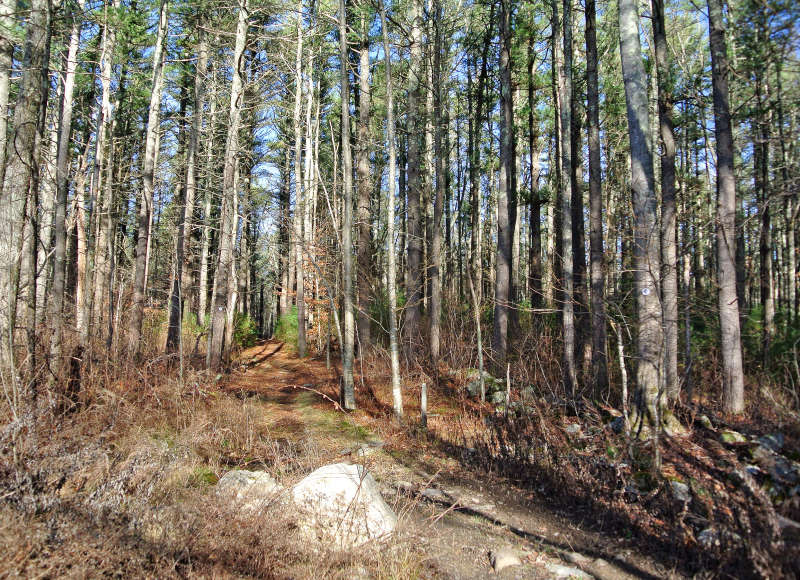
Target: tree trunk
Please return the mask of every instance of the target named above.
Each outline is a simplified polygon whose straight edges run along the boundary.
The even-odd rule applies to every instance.
[[[420,338],[421,303],[423,299],[422,258],[424,229],[420,201],[422,186],[421,174],[422,156],[420,152],[420,133],[424,126],[419,119],[420,113],[422,58],[421,4],[419,0],[412,0],[410,18],[411,22],[410,53],[410,66],[408,80],[408,158],[407,181],[407,244],[408,248],[405,320],[405,330],[408,341],[409,353],[413,351]]]
[[[660,258],[660,243],[657,225],[657,208],[653,162],[647,135],[649,124],[647,92],[647,79],[643,64],[639,31],[639,17],[635,0],[620,0],[619,11],[620,51],[625,89],[631,156],[631,187],[633,195],[634,225],[634,249],[635,290],[637,299],[637,382],[633,426],[638,434],[652,434],[657,431],[660,419],[659,409],[661,354],[663,341],[661,308],[659,296]]]
[[[403,415],[403,406],[399,364],[399,354],[397,326],[396,263],[394,223],[396,198],[395,194],[396,164],[394,103],[391,63],[391,53],[385,11],[385,4],[381,2],[381,23],[383,35],[383,43],[386,81],[387,137],[389,162],[387,208],[387,280],[390,322],[389,333],[393,404],[395,416],[400,419]]]
[[[515,215],[515,169],[513,105],[511,79],[511,51],[512,45],[511,0],[501,0],[500,5],[499,29],[501,41],[500,54],[500,106],[501,112],[500,135],[500,183],[498,192],[497,237],[493,343],[495,370],[501,373],[505,370],[508,347],[509,310],[511,298],[511,275],[513,231]]]
[[[21,65],[22,75],[14,109],[13,129],[8,140],[6,166],[0,202],[0,363],[4,385],[9,378],[16,389],[17,368],[14,358],[14,338],[17,314],[17,302],[20,285],[27,286],[33,297],[33,312],[31,312],[30,295],[27,303],[26,318],[29,325],[26,341],[29,359],[26,366],[31,370],[34,364],[31,355],[32,340],[35,329],[31,315],[35,315],[35,244],[33,238],[26,242],[25,235],[36,235],[35,224],[27,223],[26,214],[35,216],[36,207],[28,208],[29,192],[35,192],[38,181],[39,156],[36,149],[40,142],[47,96],[51,14],[50,0],[31,0]],[[30,411],[35,412],[38,393],[35,378],[31,376],[30,388],[26,394]],[[20,248],[28,247],[29,257],[21,255]],[[28,280],[20,276],[24,268],[28,275]]]
[[[442,36],[442,7],[441,0],[434,0],[434,53],[432,77],[433,81],[434,115],[433,113],[434,131],[435,180],[435,188],[433,204],[433,217],[430,256],[431,290],[429,320],[429,341],[431,358],[436,364],[440,355],[440,329],[442,302],[442,270],[441,225],[443,206],[446,191],[447,153],[444,148],[444,133],[449,129],[443,115],[443,101],[447,96],[447,89],[441,85],[446,82],[442,77],[443,64],[448,59],[443,55]]]
[[[741,413],[744,408],[744,392],[739,310],[736,298],[735,231],[736,197],[734,167],[734,151],[729,102],[727,50],[721,0],[707,0],[709,15],[709,37],[712,62],[712,76],[717,162],[717,214],[718,298],[721,332],[721,349],[723,365],[723,410],[728,413]]]
[[[591,315],[592,357],[591,370],[592,384],[595,397],[600,397],[608,387],[607,334],[607,325],[605,305],[605,270],[603,240],[603,210],[600,130],[599,120],[598,63],[596,32],[596,17],[595,0],[587,0],[585,8],[586,27],[585,31],[587,62],[587,116],[589,160],[590,235],[591,279]]]
[[[679,393],[677,362],[678,344],[678,284],[676,234],[675,142],[672,115],[672,97],[669,90],[669,64],[664,9],[664,0],[652,0],[653,30],[658,81],[658,109],[661,144],[661,185],[662,207],[661,240],[662,266],[663,273],[661,290],[662,296],[664,324],[665,355],[664,366],[667,398],[671,401],[677,400]]]
[[[207,132],[205,170],[206,174],[204,199],[203,220],[198,285],[198,304],[197,308],[198,324],[206,326],[206,317],[210,315],[208,311],[208,281],[209,259],[211,241],[213,172],[214,154],[214,139],[216,123],[216,113],[217,101],[215,88],[216,82],[211,81],[211,93],[209,97],[209,112],[206,130]]]
[[[70,39],[62,73],[62,90],[59,117],[59,126],[56,167],[56,196],[54,226],[55,234],[52,297],[49,303],[50,318],[52,331],[50,343],[50,353],[51,383],[55,382],[61,377],[64,318],[67,231],[66,215],[70,161],[69,161],[73,106],[73,96],[75,84],[76,61],[81,29],[80,13],[85,5],[81,0],[77,10],[71,14],[71,26]]]
[[[4,182],[5,169],[7,161],[7,148],[10,84],[13,63],[12,62],[14,49],[13,38],[10,33],[15,27],[15,20],[16,4],[15,0],[0,0],[0,184]]]
[[[560,176],[559,180],[561,228],[561,252],[555,252],[560,254],[562,286],[561,298],[562,322],[564,337],[564,386],[568,394],[572,395],[577,385],[575,358],[575,330],[573,292],[573,255],[568,249],[572,248],[571,183],[570,177],[572,161],[571,156],[571,108],[569,104],[572,92],[572,49],[571,0],[563,0],[563,15],[558,14],[558,0],[552,0],[552,31],[553,66],[557,79],[557,104],[559,112],[559,137]],[[559,42],[563,43],[563,53],[559,46]]]
[[[174,352],[179,348],[184,296],[188,286],[185,276],[187,265],[186,251],[190,242],[197,186],[196,166],[200,135],[203,124],[206,76],[208,67],[208,45],[205,32],[200,24],[198,28],[199,40],[197,48],[198,58],[194,73],[193,112],[186,156],[185,191],[176,245],[175,269],[170,298],[168,330],[166,348],[167,352]]]
[[[358,332],[360,348],[367,349],[371,341],[371,337],[369,305],[371,293],[371,250],[370,195],[371,191],[369,154],[370,148],[371,88],[369,74],[369,23],[366,16],[361,17],[361,40],[359,48],[359,61],[358,146],[356,152],[356,164],[358,196],[357,202],[358,242]]]
[[[153,65],[152,88],[148,116],[142,174],[143,178],[142,196],[137,221],[138,225],[136,247],[135,270],[133,288],[133,303],[131,309],[129,328],[129,351],[134,357],[139,354],[141,347],[141,336],[145,298],[147,263],[153,200],[155,164],[158,150],[159,116],[164,73],[165,41],[167,26],[169,0],[161,0],[159,22],[156,43],[153,54]]]
[[[529,217],[530,236],[529,247],[529,293],[532,307],[536,308],[541,306],[543,302],[542,287],[542,257],[541,220],[541,200],[539,195],[538,184],[540,175],[538,133],[538,124],[535,119],[535,110],[537,102],[536,91],[534,80],[534,62],[535,58],[534,43],[534,35],[530,33],[528,43],[528,61],[527,65],[528,77],[528,129],[530,164],[530,194]]]
[[[225,343],[226,328],[230,327],[228,319],[231,297],[230,284],[235,263],[233,246],[235,241],[237,218],[237,194],[236,189],[237,155],[239,147],[239,131],[241,115],[244,74],[244,51],[247,39],[248,27],[248,0],[240,0],[235,43],[232,65],[233,70],[231,88],[230,105],[224,159],[222,201],[219,242],[213,293],[209,347],[207,355],[207,366],[215,370],[220,368],[231,345]]]
[[[348,62],[346,0],[340,0],[339,11],[341,108],[341,142],[343,197],[343,217],[341,246],[343,262],[343,275],[344,341],[342,357],[343,374],[340,399],[342,406],[349,411],[355,409],[353,370],[355,324],[353,308],[352,222],[353,217],[352,190],[352,158],[350,142],[349,79],[347,67]]]

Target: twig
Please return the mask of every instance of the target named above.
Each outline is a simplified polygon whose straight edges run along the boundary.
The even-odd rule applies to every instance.
[[[331,402],[334,405],[335,409],[344,412],[344,410],[339,403],[320,391],[304,385],[299,385],[294,384],[287,386],[294,389],[300,389],[312,392]]]

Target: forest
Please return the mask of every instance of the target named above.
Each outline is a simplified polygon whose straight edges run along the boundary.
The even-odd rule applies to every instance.
[[[0,547],[12,556],[0,565],[0,576],[37,576],[479,578],[508,564],[522,577],[799,577],[800,548],[800,5],[789,0],[0,0]],[[355,504],[372,488],[394,523],[375,534],[374,506],[350,511],[322,532],[319,507],[303,491],[309,471],[356,468]],[[342,537],[343,520],[367,534]],[[465,558],[451,546],[480,544]],[[304,541],[310,525],[322,542]]]

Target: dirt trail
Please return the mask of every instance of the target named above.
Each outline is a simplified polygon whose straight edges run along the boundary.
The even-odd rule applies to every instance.
[[[584,521],[588,515],[554,510],[545,496],[515,488],[511,482],[471,471],[455,460],[427,446],[416,448],[404,430],[386,417],[388,408],[371,389],[357,388],[357,401],[362,410],[347,414],[338,409],[338,377],[335,369],[327,369],[324,361],[311,358],[299,360],[285,344],[271,340],[242,353],[239,370],[233,373],[224,389],[235,395],[256,398],[270,422],[271,435],[295,456],[298,473],[330,462],[364,463],[378,480],[385,498],[399,514],[398,538],[412,545],[422,564],[424,578],[566,578],[589,574],[598,578],[681,578],[669,565],[638,552],[630,539],[608,537],[591,529],[596,522]],[[495,574],[490,563],[490,552],[505,547],[513,548],[523,564]]]

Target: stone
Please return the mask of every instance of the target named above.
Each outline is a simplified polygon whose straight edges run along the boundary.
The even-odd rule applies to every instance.
[[[572,435],[576,435],[580,433],[581,431],[581,427],[579,424],[575,423],[571,423],[565,427],[565,432],[568,434]]]
[[[502,547],[491,552],[490,559],[491,564],[495,572],[499,572],[507,568],[517,566],[521,566],[522,562],[513,549],[506,547]]]
[[[746,443],[748,440],[744,435],[736,431],[730,430],[725,430],[720,433],[720,440],[724,443],[730,444],[735,443]]]
[[[554,563],[545,564],[547,569],[555,578],[562,579],[562,578],[571,579],[575,578],[583,580],[592,580],[593,576],[576,567],[572,567]]]
[[[700,545],[707,548],[718,547],[720,543],[719,535],[715,529],[709,527],[703,530],[697,535],[696,539]]]
[[[292,497],[300,512],[300,530],[308,539],[318,540],[344,550],[359,546],[370,541],[384,538],[392,533],[397,523],[396,515],[383,499],[374,478],[363,466],[340,463],[325,466],[313,472],[293,487],[291,491]]]
[[[505,381],[494,377],[484,370],[483,375],[485,392],[488,400],[490,395],[499,391],[505,392]],[[480,374],[477,369],[469,369],[466,374],[467,383],[465,387],[470,396],[475,397],[480,397]]]
[[[505,405],[506,401],[506,391],[495,391],[490,394],[487,393],[487,398],[489,402],[495,405]]]
[[[672,493],[673,497],[677,500],[683,503],[689,503],[691,500],[691,493],[690,489],[688,485],[679,481],[674,480],[670,480],[670,486]]]
[[[563,555],[564,560],[571,564],[578,565],[584,565],[589,563],[590,559],[586,556],[577,552],[568,552]]]
[[[625,420],[624,416],[619,416],[614,419],[610,424],[611,429],[614,433],[619,434],[623,432],[625,424]]]
[[[226,497],[233,502],[240,508],[248,510],[258,510],[275,500],[278,495],[283,489],[268,473],[243,470],[232,470],[225,474],[216,484],[216,492],[218,496]]]
[[[714,429],[713,425],[711,421],[707,415],[700,415],[697,419],[698,422],[705,428],[709,430],[713,430]]]
[[[772,434],[768,434],[758,438],[758,443],[762,446],[774,452],[780,452],[784,445],[785,439],[783,433],[776,433]]]

